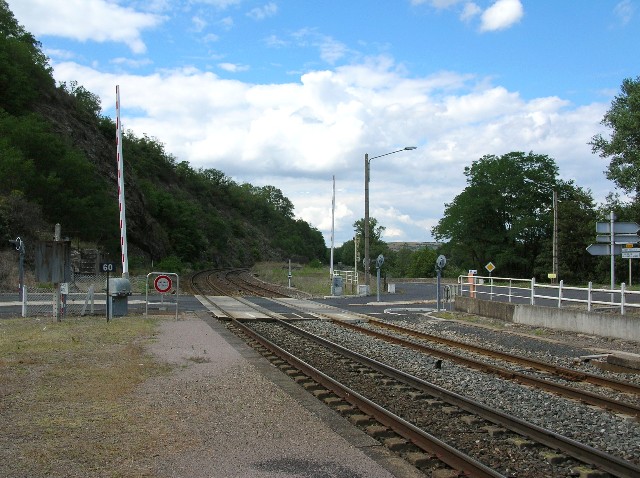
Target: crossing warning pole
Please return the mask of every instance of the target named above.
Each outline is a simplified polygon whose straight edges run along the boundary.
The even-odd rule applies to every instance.
[[[116,120],[117,168],[118,194],[120,220],[120,233],[121,251],[122,277],[128,279],[129,275],[128,260],[127,243],[126,220],[124,182],[124,171],[122,151],[122,130],[120,116],[120,94],[119,85],[116,85]]]

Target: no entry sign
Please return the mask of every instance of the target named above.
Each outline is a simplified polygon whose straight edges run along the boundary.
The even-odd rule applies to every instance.
[[[171,290],[172,285],[172,281],[169,276],[165,275],[160,275],[155,278],[154,283],[154,287],[157,291],[161,293],[165,293]]]

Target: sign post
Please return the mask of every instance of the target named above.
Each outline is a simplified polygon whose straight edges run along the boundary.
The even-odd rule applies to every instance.
[[[629,260],[629,264],[628,273],[629,274],[628,285],[631,286],[632,282],[632,259],[640,259],[640,247],[634,247],[634,244],[626,244],[624,248],[622,248],[622,258],[625,258]]]
[[[634,222],[615,222],[615,214],[611,210],[608,222],[597,222],[596,225],[596,244],[592,244],[586,248],[591,255],[610,255],[610,261],[611,291],[615,286],[615,255],[622,255],[623,258],[640,258],[640,248],[638,248],[637,256],[633,255],[637,251],[630,252],[628,248],[635,249],[632,246],[640,241],[640,237],[638,233],[640,230],[640,225]],[[623,252],[623,244],[627,252]]]
[[[442,270],[446,265],[446,257],[443,255],[439,255],[436,262],[437,282],[436,300],[437,308],[438,313],[441,309],[441,280]]]
[[[384,257],[381,253],[377,258],[376,260],[377,278],[377,300],[379,303],[380,299],[380,270],[384,262]]]
[[[489,262],[486,266],[485,264],[485,269],[489,272],[489,276],[491,276],[492,271],[495,270],[495,265],[491,262]]]
[[[115,263],[100,263],[100,270],[106,273],[106,319],[108,323],[111,317],[112,311],[112,307],[110,307],[111,303],[110,286],[109,273],[115,271]]]
[[[151,272],[147,274],[145,286],[145,316],[148,315],[149,306],[159,306],[160,310],[166,310],[166,307],[173,305],[175,308],[175,319],[178,320],[179,298],[180,292],[179,277],[177,273],[165,272]],[[150,289],[154,290],[160,294],[160,302],[156,302],[150,301],[149,296]],[[167,300],[165,305],[165,294],[170,294]]]
[[[158,275],[154,281],[154,288],[162,294],[164,294],[171,290],[172,282],[171,278],[167,275]]]

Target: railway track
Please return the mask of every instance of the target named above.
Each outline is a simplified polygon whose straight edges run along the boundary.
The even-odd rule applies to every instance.
[[[245,337],[268,358],[295,380],[393,450],[398,452],[425,472],[447,467],[469,476],[577,476],[587,468],[596,468],[613,476],[640,476],[640,468],[634,463],[604,452],[456,394],[402,371],[348,350],[307,332],[297,330],[281,319],[281,314],[271,313],[263,307],[258,307],[244,297],[258,295],[245,288],[237,300],[270,316],[272,321],[268,323],[257,321],[245,324],[232,319],[230,327]],[[597,405],[617,412],[637,416],[637,409],[619,408],[610,402]],[[496,373],[504,378],[526,383],[510,371]],[[416,348],[415,344],[399,343],[395,336],[391,341],[405,348]],[[591,403],[577,392],[574,398],[585,403]],[[372,334],[370,330],[358,330],[357,335]],[[238,288],[238,283],[228,280],[232,285],[225,290]],[[260,287],[261,296],[274,294]],[[493,456],[492,450],[500,450],[499,456]],[[484,364],[475,367],[486,372]],[[285,301],[287,307],[294,307],[290,301]],[[581,378],[573,375],[571,381]],[[625,390],[628,395],[637,392]],[[271,299],[279,304],[284,301]]]
[[[256,296],[263,297],[284,298],[291,297],[291,293],[279,286],[260,281],[253,276],[248,269],[212,269],[198,272],[192,275],[189,281],[191,292],[200,295],[222,295],[234,297]]]
[[[532,386],[595,406],[636,417],[640,417],[640,406],[636,405],[640,397],[640,386],[604,377],[555,366],[542,362],[515,355],[500,352],[438,337],[438,342],[445,342],[449,345],[464,350],[482,351],[492,357],[498,357],[505,362],[525,365],[532,370],[525,372],[507,368],[420,343],[384,333],[354,324],[342,322],[340,326],[392,343],[417,350],[428,355],[456,362],[483,372],[492,374],[527,385]],[[591,392],[553,381],[551,377],[574,382],[578,381],[597,384],[599,391],[604,387],[613,390],[622,390],[633,403],[629,403],[622,400]],[[373,319],[370,323],[378,327],[389,328],[423,340],[434,340],[434,336]],[[544,371],[543,376],[535,376],[533,371]]]
[[[506,361],[515,364],[549,373],[567,380],[575,382],[584,382],[616,390],[636,396],[640,396],[640,387],[634,384],[560,366],[518,355],[510,354],[484,347],[427,333],[380,320],[370,319],[369,324],[423,340],[434,342],[475,353],[481,355]]]
[[[342,321],[334,321],[337,325],[393,343],[418,350],[426,354],[459,363],[486,373],[491,373],[503,378],[542,389],[598,407],[640,418],[640,386],[633,383],[552,364],[519,355],[511,354],[488,348],[427,333],[369,317],[363,316],[366,326]],[[459,354],[455,351],[464,351],[480,357],[488,357],[512,365],[509,369],[487,361],[483,361]],[[424,342],[434,342],[455,350],[454,352],[428,345]],[[375,328],[392,330],[396,335],[385,334],[375,330]],[[399,334],[418,339],[419,342],[398,337]],[[575,388],[575,384],[581,384],[583,388]],[[333,320],[329,313],[325,317]],[[316,312],[319,317],[324,315]],[[301,312],[307,309],[299,308]],[[276,299],[271,300],[282,303]]]
[[[594,466],[615,476],[638,476],[640,468],[631,463],[578,442],[437,386],[379,361],[367,357],[282,321],[267,323],[255,321],[242,326],[253,330],[252,338],[260,341],[264,347],[270,342],[278,347],[279,356],[291,364],[302,362],[324,373],[343,387],[341,391],[331,390],[339,396],[348,400],[355,393],[376,405],[375,412],[363,410],[367,416],[360,419],[365,422],[374,418],[408,441],[399,445],[416,445],[433,459],[433,438],[448,445],[455,458],[442,458],[447,465],[471,476],[570,476],[582,465]],[[414,428],[408,433],[401,422],[409,423]],[[417,429],[424,433],[418,441],[414,435]],[[478,469],[472,463],[482,463],[485,469]],[[377,414],[384,414],[382,419],[377,418]]]

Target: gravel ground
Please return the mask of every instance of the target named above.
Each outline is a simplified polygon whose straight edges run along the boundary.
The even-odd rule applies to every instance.
[[[440,367],[434,367],[435,359],[415,351],[359,335],[330,323],[317,321],[311,321],[297,324],[306,330],[370,357],[396,367],[430,382],[535,424],[623,458],[640,465],[640,451],[637,446],[640,441],[640,427],[637,421],[629,417],[621,416],[559,397],[549,393],[481,373],[445,360]],[[552,343],[521,336],[517,342],[518,346],[547,355]],[[487,343],[496,339],[495,332],[489,329],[473,327],[478,343]],[[471,332],[466,324],[442,324],[450,331],[457,328]],[[563,351],[567,347],[555,344],[551,347],[555,351]],[[570,347],[571,355],[580,350]]]
[[[321,404],[239,340],[214,319],[191,316],[177,322],[167,321],[162,323],[159,338],[150,351],[160,360],[177,365],[176,370],[169,378],[147,381],[137,393],[142,400],[175,410],[173,429],[175,434],[186,434],[191,439],[185,449],[159,448],[149,474],[159,477],[267,477],[271,478],[312,477],[380,478],[424,476]]]

